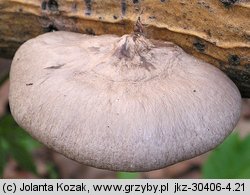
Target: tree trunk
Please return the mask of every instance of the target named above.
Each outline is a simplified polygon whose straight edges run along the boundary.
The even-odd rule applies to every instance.
[[[237,84],[241,91],[243,96],[250,98],[250,0],[177,0],[173,1],[167,0],[91,0],[4,0],[0,0],[0,57],[12,58],[16,50],[22,43],[31,38],[43,33],[55,30],[64,30],[98,35],[103,34],[115,34],[120,35],[133,32],[134,25],[139,15],[144,26],[145,35],[149,38],[165,40],[173,42],[180,46],[187,52],[218,67],[226,73]]]

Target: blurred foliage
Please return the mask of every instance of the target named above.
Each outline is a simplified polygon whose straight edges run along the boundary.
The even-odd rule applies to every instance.
[[[0,77],[0,86],[9,78],[8,75],[4,75]]]
[[[250,178],[250,135],[243,139],[242,140],[238,134],[231,134],[219,147],[212,152],[203,166],[202,173],[204,178],[212,179],[243,179]]]
[[[57,169],[53,163],[48,163],[47,166],[48,177],[46,178],[51,179],[60,179],[60,177],[59,173]]]
[[[3,175],[3,172],[9,158],[10,157],[14,158],[19,165],[19,166],[25,170],[32,172],[33,174],[37,174],[36,167],[33,161],[31,152],[36,148],[39,147],[39,143],[34,140],[22,129],[18,126],[14,120],[11,115],[5,115],[4,117],[0,119],[0,177],[4,176]]]
[[[125,172],[117,172],[117,178],[120,179],[138,179],[140,175],[139,173],[135,173]]]

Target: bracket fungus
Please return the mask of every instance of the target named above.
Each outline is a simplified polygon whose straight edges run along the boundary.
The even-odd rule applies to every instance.
[[[28,41],[17,51],[12,64],[10,76],[10,107],[15,120],[35,138],[48,146],[70,158],[87,165],[105,169],[128,171],[147,171],[157,169],[197,156],[214,148],[228,136],[235,126],[240,116],[241,104],[241,97],[237,88],[231,80],[218,69],[187,54],[179,47],[172,43],[147,39],[140,34],[126,35],[120,37],[112,35],[94,36],[61,31],[44,34]]]

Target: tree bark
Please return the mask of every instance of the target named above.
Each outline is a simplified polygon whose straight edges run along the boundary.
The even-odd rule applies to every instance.
[[[180,46],[187,52],[218,67],[226,73],[238,86],[241,92],[244,97],[250,97],[250,0],[175,0],[175,1],[163,0],[100,0],[0,0],[0,57],[12,58],[16,50],[21,44],[29,39],[44,33],[55,30],[63,30],[97,35],[104,34],[114,34],[121,35],[133,32],[134,26],[139,16],[144,26],[144,32],[146,37],[156,39],[164,40],[173,42]]]

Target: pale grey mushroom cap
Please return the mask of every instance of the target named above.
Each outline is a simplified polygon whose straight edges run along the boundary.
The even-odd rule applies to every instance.
[[[241,97],[237,88],[231,80],[218,69],[187,54],[179,47],[171,43],[155,41],[150,41],[141,36],[134,36],[126,35],[119,37],[111,35],[93,36],[67,32],[55,32],[42,35],[25,43],[17,52],[13,61],[10,76],[10,103],[11,111],[16,121],[34,137],[49,147],[66,156],[84,164],[104,169],[128,171],[147,171],[157,169],[197,156],[214,148],[228,136],[235,126],[240,116],[241,104]]]

